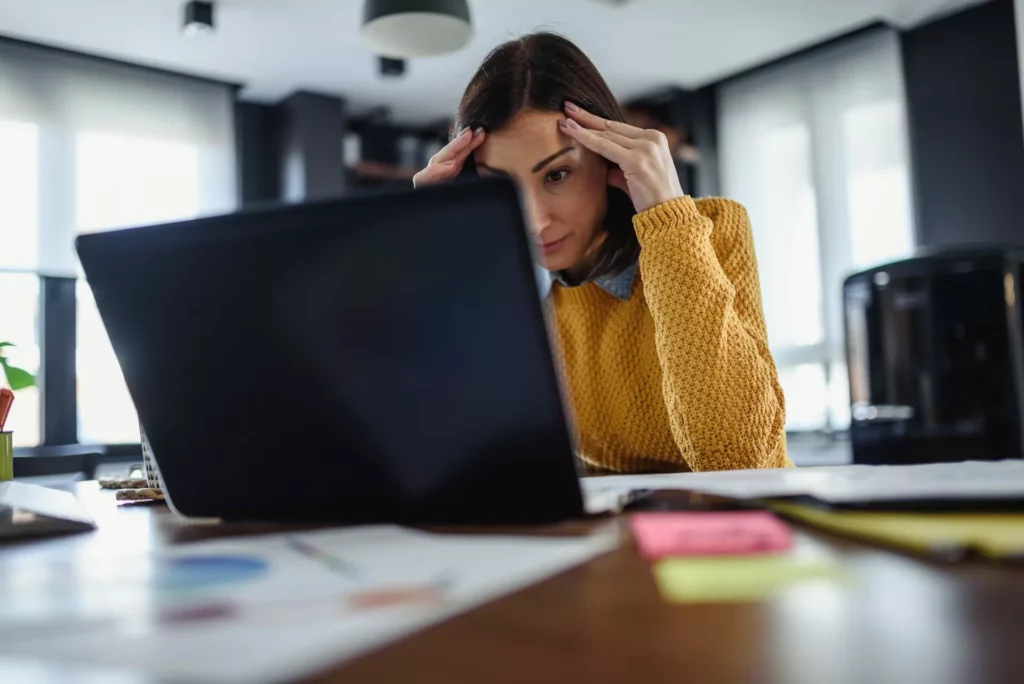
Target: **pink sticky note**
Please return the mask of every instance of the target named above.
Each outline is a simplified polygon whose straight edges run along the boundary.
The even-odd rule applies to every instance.
[[[630,522],[640,553],[645,559],[654,560],[669,556],[748,554],[787,550],[792,542],[790,530],[786,524],[767,511],[730,511],[726,512],[687,512],[643,513],[632,515]]]

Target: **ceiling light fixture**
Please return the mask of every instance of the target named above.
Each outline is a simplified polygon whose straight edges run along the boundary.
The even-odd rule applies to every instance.
[[[194,0],[187,3],[184,8],[184,15],[183,32],[185,36],[190,37],[212,34],[214,30],[214,2]]]
[[[381,76],[396,78],[404,75],[406,67],[406,61],[402,59],[396,59],[385,57],[379,57],[379,72]]]
[[[467,0],[365,0],[361,37],[376,54],[396,59],[442,55],[459,49],[466,45],[472,34],[472,24]]]

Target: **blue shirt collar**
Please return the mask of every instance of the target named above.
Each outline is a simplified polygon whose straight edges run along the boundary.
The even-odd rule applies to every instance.
[[[638,266],[635,261],[625,269],[617,274],[601,276],[591,281],[598,287],[620,300],[627,301],[630,297]],[[550,280],[555,281],[566,287],[571,287],[559,271],[550,274]]]

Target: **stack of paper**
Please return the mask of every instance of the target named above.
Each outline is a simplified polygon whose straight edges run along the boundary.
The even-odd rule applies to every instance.
[[[829,503],[852,503],[896,501],[1008,499],[1024,499],[1024,459],[998,461],[980,461],[898,466],[869,466],[863,465],[783,469],[595,477],[584,478],[583,485],[587,492],[626,491],[641,489],[673,489],[694,491],[742,499],[800,496],[810,496]]]
[[[616,546],[617,534],[581,538],[521,538],[506,536],[436,535],[389,526],[219,540],[177,546],[159,555],[118,556],[116,562],[73,565],[64,557],[20,553],[0,562],[0,657],[34,658],[57,664],[124,667],[173,681],[253,682],[290,680],[336,663],[391,640],[586,561]]]

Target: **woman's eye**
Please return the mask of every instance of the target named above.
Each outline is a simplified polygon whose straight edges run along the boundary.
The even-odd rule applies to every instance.
[[[546,175],[545,180],[550,183],[559,183],[563,181],[568,175],[568,170],[561,169],[551,171]]]

